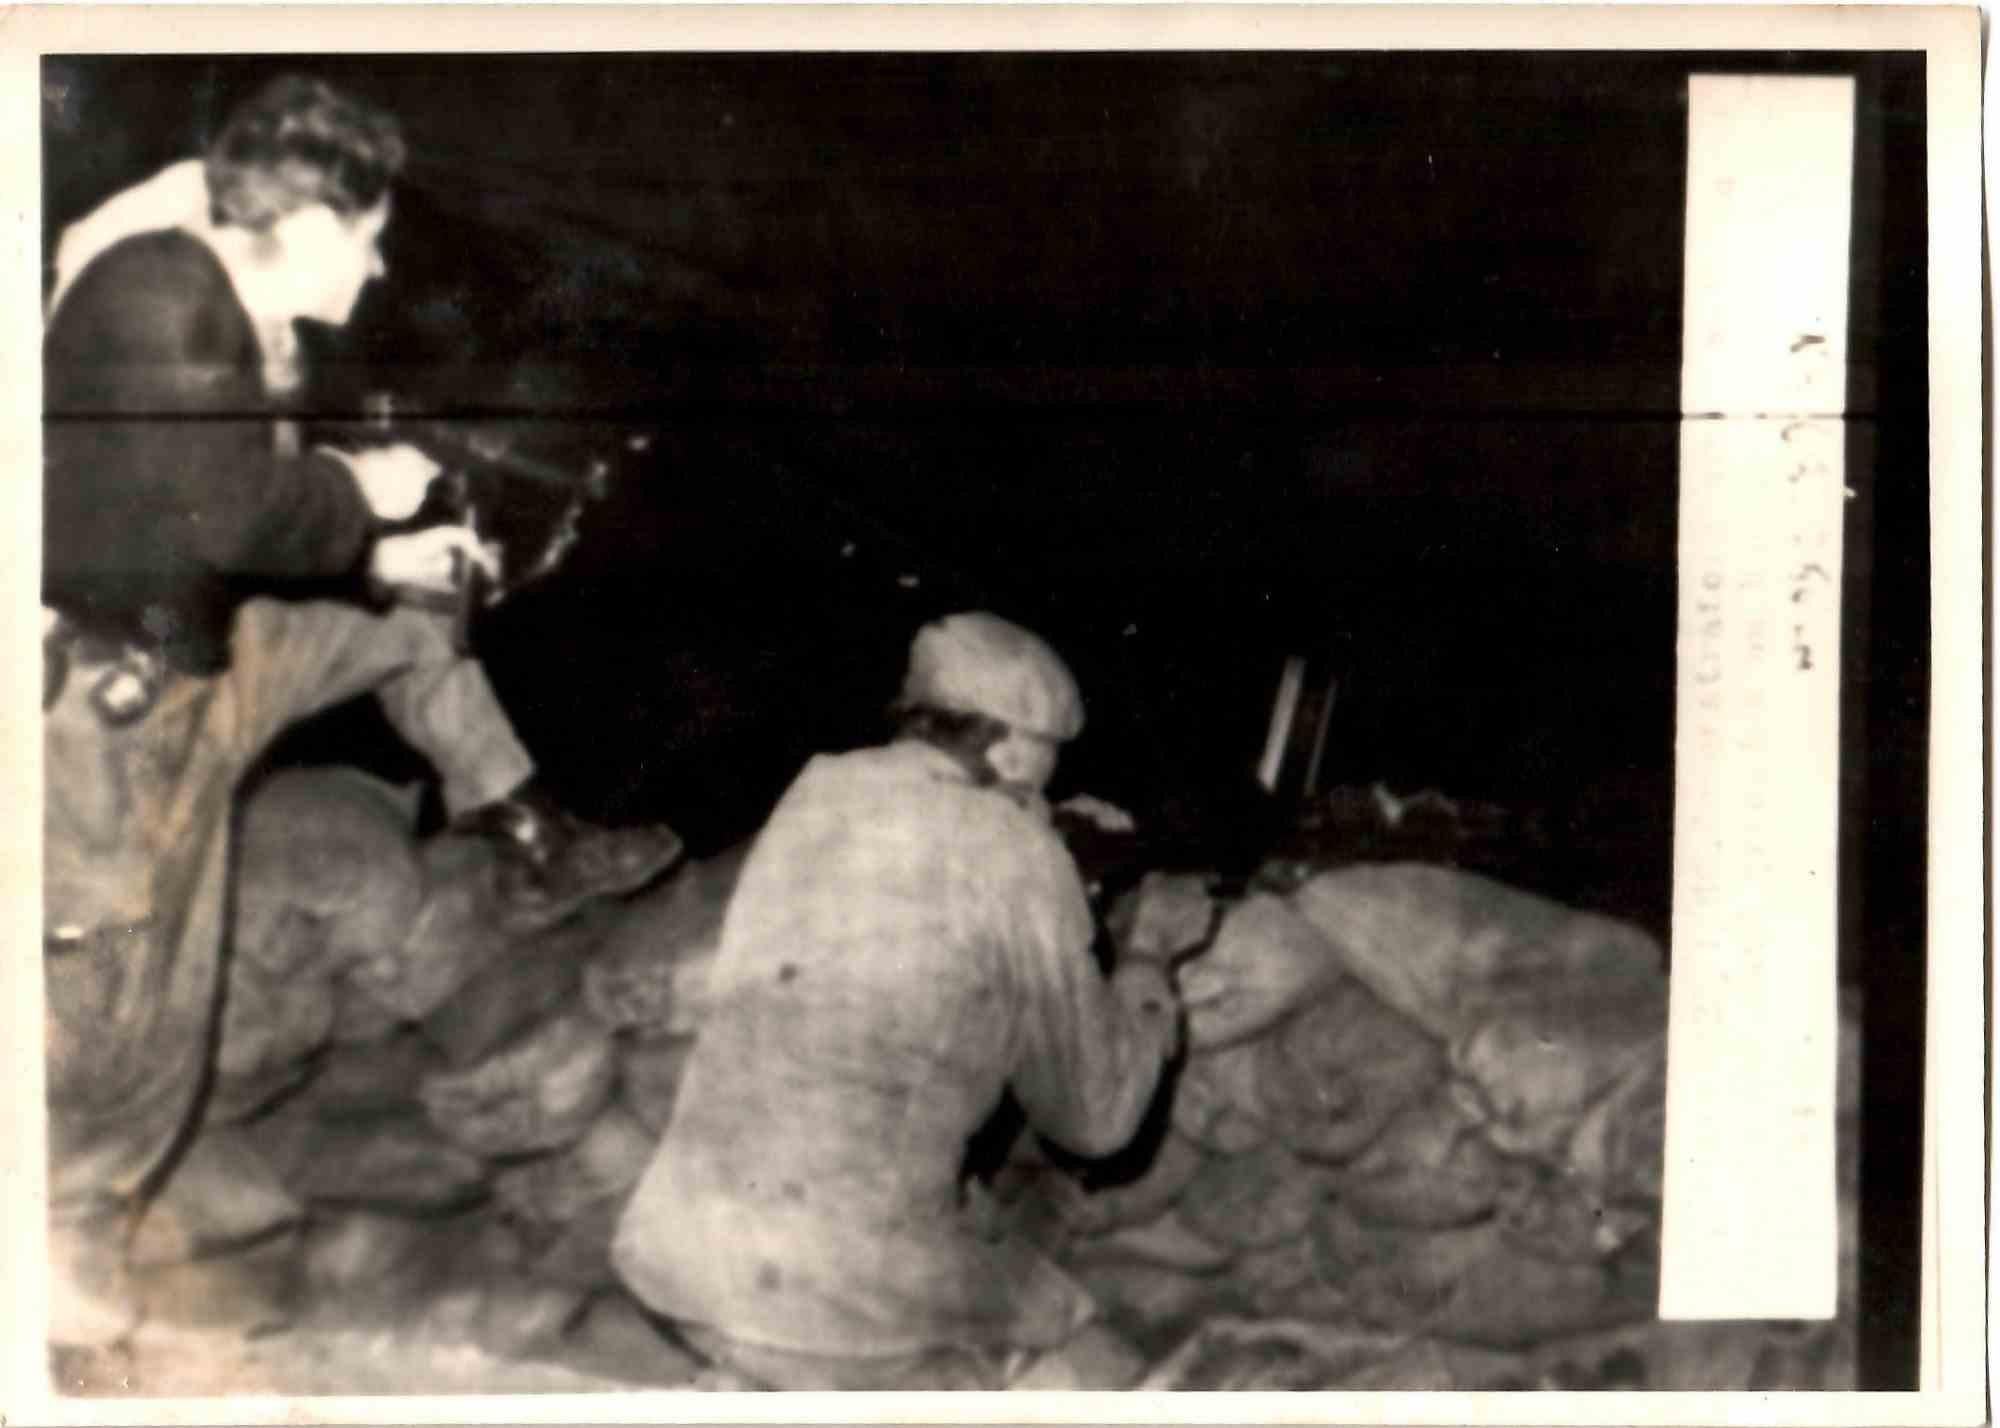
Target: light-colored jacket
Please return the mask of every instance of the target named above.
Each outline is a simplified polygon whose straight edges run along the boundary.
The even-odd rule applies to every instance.
[[[967,1142],[1010,1086],[1035,1128],[1083,1154],[1105,1154],[1130,1140],[1149,1102],[1174,1039],[1172,992],[1155,966],[1135,964],[1106,979],[1090,956],[1093,924],[1073,861],[1050,827],[1000,793],[975,787],[951,759],[921,743],[904,742],[811,762],[787,793],[752,851],[726,916],[713,982],[714,1006],[691,1058],[671,1125],[619,1226],[613,1259],[626,1282],[653,1310],[754,1344],[827,1355],[888,1356],[944,1344],[1037,1348],[1062,1342],[1094,1312],[1087,1293],[1025,1243],[981,1239],[963,1219],[957,1175]]]

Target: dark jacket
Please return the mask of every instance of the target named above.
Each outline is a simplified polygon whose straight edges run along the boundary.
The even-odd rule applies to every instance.
[[[62,300],[45,335],[44,599],[88,630],[158,648],[183,672],[211,673],[226,665],[228,630],[235,609],[252,594],[303,592],[302,582],[352,582],[335,587],[360,597],[359,570],[375,523],[358,486],[341,464],[325,455],[280,456],[273,447],[273,403],[261,376],[260,347],[225,271],[206,245],[181,231],[161,231],[126,239],[93,261]]]

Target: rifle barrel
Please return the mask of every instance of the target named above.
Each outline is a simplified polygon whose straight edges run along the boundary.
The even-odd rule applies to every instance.
[[[568,491],[588,486],[587,476],[515,451],[502,442],[463,433],[442,422],[427,421],[414,426],[413,433],[420,443],[445,447],[458,456],[538,483]]]

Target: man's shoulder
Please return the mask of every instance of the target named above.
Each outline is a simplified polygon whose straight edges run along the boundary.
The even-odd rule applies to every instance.
[[[228,276],[206,244],[191,234],[174,228],[139,233],[119,240],[92,259],[57,307],[52,324],[52,331],[68,323],[101,322],[106,318],[153,316],[166,309],[192,314],[210,310],[231,293]]]
[[[136,379],[150,391],[167,373],[204,372],[229,375],[242,368],[255,340],[225,272],[204,243],[183,231],[155,231],[128,237],[108,248],[88,265],[51,316],[43,347],[50,408],[120,403],[125,384]]]
[[[840,752],[816,754],[807,763],[796,782],[797,787],[832,789],[844,787],[885,792],[899,785],[924,786],[937,785],[941,791],[970,790],[970,785],[946,755],[916,741],[898,741]]]
[[[94,273],[129,278],[143,275],[169,274],[195,284],[197,290],[213,290],[227,284],[226,275],[208,244],[182,228],[164,228],[129,235],[110,245],[93,259],[84,276]]]
[[[872,818],[899,826],[918,825],[939,846],[977,844],[984,855],[1035,870],[1061,874],[1068,866],[1067,849],[1049,822],[1022,807],[1000,789],[974,784],[950,755],[917,741],[898,740],[887,744],[815,756],[806,765],[786,795],[785,803],[822,809],[837,806],[848,814],[867,808]]]

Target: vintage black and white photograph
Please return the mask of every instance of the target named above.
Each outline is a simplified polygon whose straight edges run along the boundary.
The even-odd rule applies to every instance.
[[[802,1390],[1839,1391],[1933,1388],[1925,1303],[1926,1069],[1940,951],[1934,899],[1934,52],[1905,46],[594,47],[584,29],[536,49],[116,46],[40,53],[40,588],[47,1371],[63,1399]]]

